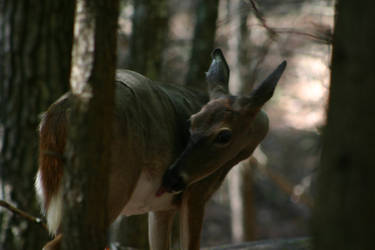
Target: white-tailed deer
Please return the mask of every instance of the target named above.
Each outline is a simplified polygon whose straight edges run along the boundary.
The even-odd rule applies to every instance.
[[[114,140],[112,144],[112,160],[108,167],[110,182],[108,197],[109,216],[112,221],[121,214],[131,215],[149,212],[149,237],[151,250],[165,250],[169,248],[172,221],[176,211],[180,211],[181,241],[181,248],[185,250],[198,250],[200,245],[200,235],[205,203],[219,186],[230,169],[238,162],[250,156],[255,148],[265,136],[268,130],[268,117],[261,109],[265,102],[271,98],[275,87],[286,66],[285,61],[249,96],[228,96],[229,68],[221,51],[217,48],[213,53],[213,61],[207,73],[208,93],[209,98],[194,91],[180,86],[153,82],[137,73],[125,70],[118,71],[116,82],[116,105],[114,113]],[[36,189],[41,198],[50,231],[54,234],[61,233],[59,227],[62,217],[62,192],[61,181],[64,169],[62,158],[66,140],[67,112],[70,106],[70,94],[66,94],[49,108],[40,124],[40,165],[36,181]],[[61,234],[46,245],[45,249],[59,249]]]

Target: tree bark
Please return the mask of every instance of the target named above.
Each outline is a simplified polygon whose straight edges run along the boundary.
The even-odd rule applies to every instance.
[[[75,73],[81,70],[81,74],[74,74],[72,79],[73,106],[69,118],[69,132],[66,152],[67,162],[64,172],[64,219],[62,223],[63,240],[62,245],[63,249],[103,249],[108,245],[107,238],[109,221],[107,209],[108,181],[110,154],[112,135],[112,124],[114,101],[114,82],[116,66],[116,50],[118,11],[118,0],[78,0],[76,31],[79,35],[74,52],[73,68]]]
[[[59,96],[68,89],[71,59],[71,52],[73,33],[74,1],[59,0],[45,2],[22,0],[5,0],[0,3],[0,149],[0,166],[1,190],[0,197],[12,203],[21,209],[37,215],[40,210],[35,198],[35,194],[33,190],[34,177],[37,170],[37,128],[39,121],[39,115]],[[43,228],[5,211],[1,211],[0,218],[0,246],[4,249],[41,249],[43,243],[47,241],[48,235]]]
[[[336,20],[333,43],[333,51],[330,92],[327,119],[327,125],[323,133],[323,142],[322,157],[319,172],[317,197],[313,221],[314,249],[348,250],[353,249],[369,250],[374,248],[373,239],[375,232],[374,224],[375,218],[375,197],[373,191],[375,187],[375,170],[374,166],[375,144],[375,112],[373,107],[375,88],[375,72],[372,67],[375,54],[375,30],[372,26],[375,20],[373,12],[375,3],[371,1],[341,1],[336,4]]]
[[[189,67],[185,82],[186,85],[197,89],[201,89],[202,91],[206,91],[207,87],[205,80],[205,73],[207,70],[210,63],[211,57],[210,55],[214,47],[215,36],[216,32],[216,24],[218,13],[218,6],[219,0],[199,0],[196,9],[196,21],[194,31],[192,48],[190,54]]]

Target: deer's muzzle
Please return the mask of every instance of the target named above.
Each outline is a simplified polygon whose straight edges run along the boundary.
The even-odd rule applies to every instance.
[[[167,170],[164,174],[161,186],[157,192],[155,196],[161,196],[164,192],[173,193],[179,193],[183,191],[186,187],[188,183],[188,178],[187,174],[183,171],[186,167],[187,159],[193,147],[194,143],[190,142],[180,156],[176,160]]]
[[[172,170],[168,169],[164,175],[161,186],[156,194],[156,196],[160,196],[164,193],[166,192],[171,193],[179,193],[183,191],[187,185],[183,177]]]

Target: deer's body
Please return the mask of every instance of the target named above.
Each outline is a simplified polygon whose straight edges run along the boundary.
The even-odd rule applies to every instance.
[[[190,115],[198,111],[204,103],[204,98],[194,92],[178,86],[153,82],[137,73],[121,69],[117,74],[116,81],[116,104],[114,114],[114,140],[111,146],[113,162],[108,167],[110,174],[110,196],[117,202],[123,200],[117,209],[112,208],[113,214],[110,218],[116,218],[120,210],[126,215],[140,214],[151,211],[173,208],[173,195],[168,193],[159,198],[155,196],[164,173],[184,147],[188,138],[186,123]],[[58,207],[59,200],[53,199],[59,195],[63,166],[59,156],[63,155],[65,144],[66,119],[70,104],[70,94],[66,94],[48,109],[41,123],[40,130],[41,135],[40,150],[40,157],[41,167],[37,178],[39,190],[48,214],[48,206]],[[46,183],[51,167],[49,163],[54,163],[56,180],[52,183]],[[57,225],[51,227],[53,233],[56,233]],[[130,195],[121,195],[128,192]]]
[[[211,101],[206,105],[207,98],[193,91],[180,86],[156,83],[135,72],[123,70],[117,73],[114,118],[114,139],[111,145],[112,161],[108,164],[109,178],[109,217],[112,222],[119,214],[131,215],[149,212],[150,245],[153,250],[162,250],[169,249],[169,243],[171,224],[176,211],[180,211],[181,245],[184,250],[199,250],[199,242],[205,203],[219,186],[232,166],[249,156],[266,134],[268,129],[268,118],[258,107],[246,111],[246,120],[242,116],[245,112],[242,107],[244,99],[236,99],[230,96],[216,96],[223,89],[210,86]],[[62,216],[62,198],[61,181],[63,173],[63,157],[66,139],[67,115],[70,105],[70,94],[67,94],[49,108],[40,124],[40,166],[37,176],[36,186],[46,213],[49,228],[53,234],[59,233],[59,227]],[[217,53],[208,75],[209,84],[222,80],[221,70],[217,68],[226,62],[221,53]],[[58,249],[61,235],[44,248],[48,249]],[[242,133],[227,142],[229,130],[239,129]],[[231,121],[236,121],[237,125],[232,127]],[[215,147],[205,147],[213,142]],[[215,78],[210,80],[210,72]]]

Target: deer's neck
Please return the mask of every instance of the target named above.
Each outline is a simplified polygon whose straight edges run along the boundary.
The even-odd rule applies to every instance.
[[[192,114],[198,112],[206,98],[195,91],[177,85],[154,82],[137,73],[130,71],[124,70],[118,72],[117,76],[116,99],[116,115],[118,119],[122,124],[124,131],[132,131],[126,135],[128,139],[137,143],[138,146],[145,147],[142,151],[146,154],[143,158],[154,158],[154,154],[170,154],[172,159],[181,152],[187,142],[187,121]],[[167,155],[163,158],[169,158]]]

